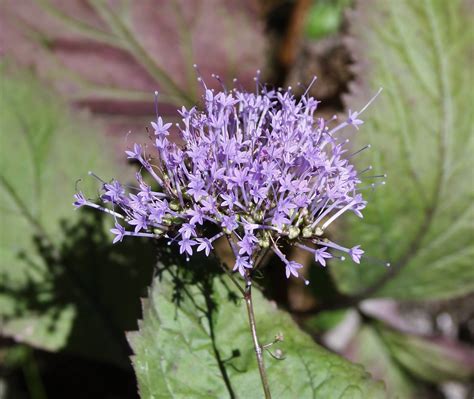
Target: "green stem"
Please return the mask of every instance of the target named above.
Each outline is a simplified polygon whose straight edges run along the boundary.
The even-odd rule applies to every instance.
[[[266,372],[264,363],[263,354],[263,349],[258,340],[255,317],[253,309],[252,295],[251,290],[251,282],[249,278],[247,281],[244,298],[245,299],[251,332],[259,370],[265,397],[265,399],[271,399],[270,389]]]

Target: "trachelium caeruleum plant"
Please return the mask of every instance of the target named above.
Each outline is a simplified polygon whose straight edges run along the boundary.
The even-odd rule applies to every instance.
[[[75,207],[89,206],[108,213],[115,218],[114,244],[129,236],[169,239],[170,244],[178,245],[180,253],[188,257],[199,251],[209,256],[217,239],[225,237],[235,257],[234,269],[226,271],[245,299],[253,342],[265,396],[271,396],[262,353],[264,349],[258,339],[252,301],[252,282],[256,272],[263,267],[263,258],[271,250],[284,264],[287,279],[291,276],[303,278],[299,272],[303,265],[287,258],[281,244],[297,247],[312,253],[316,261],[325,267],[327,259],[348,256],[357,264],[365,252],[358,245],[347,248],[326,238],[326,229],[345,213],[352,212],[361,217],[366,204],[360,190],[361,174],[372,168],[357,172],[350,159],[360,151],[349,153],[347,139],[340,139],[338,133],[345,128],[357,129],[363,123],[359,116],[373,100],[358,112],[351,112],[340,124],[315,116],[319,102],[305,92],[298,100],[290,91],[276,90],[257,84],[256,93],[235,89],[217,92],[209,89],[199,77],[204,87],[203,108],[180,109],[181,123],[176,125],[184,144],[179,145],[169,140],[170,123],[165,123],[159,115],[151,124],[154,131],[154,144],[149,147],[136,144],[127,153],[128,158],[139,162],[143,168],[136,174],[137,186],[130,190],[117,181],[103,182],[101,199],[103,206],[89,200],[80,192],[75,197]],[[145,182],[141,173],[148,173],[154,181],[153,187]]]

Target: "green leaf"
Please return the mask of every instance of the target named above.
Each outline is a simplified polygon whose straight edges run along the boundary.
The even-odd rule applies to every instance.
[[[354,361],[360,363],[377,378],[381,379],[385,382],[387,391],[387,398],[414,399],[418,397],[422,397],[417,390],[417,386],[407,372],[400,368],[398,364],[393,357],[390,350],[375,328],[369,324],[365,324],[358,332],[352,341],[348,353],[349,358]]]
[[[316,333],[320,334],[325,332],[334,328],[341,322],[342,322],[347,315],[347,309],[342,310],[328,311],[324,311],[320,312],[314,316],[309,317],[305,322],[304,326],[306,330],[312,333]]]
[[[456,380],[468,380],[474,376],[474,351],[469,347],[459,343],[439,338],[431,338],[408,334],[383,326],[378,328],[382,338],[391,351],[396,361],[412,374],[418,378],[425,381],[437,384],[441,382]]]
[[[429,396],[424,383],[435,384],[450,381],[466,381],[474,375],[474,357],[472,349],[459,343],[440,338],[425,337],[400,331],[381,322],[373,320],[363,325],[349,346],[347,354],[350,359],[359,362],[377,378],[383,379],[387,387],[388,397],[412,399]]]
[[[360,76],[359,85],[355,85],[347,101],[348,108],[357,109],[381,86],[385,89],[377,100],[364,115],[365,124],[356,137],[357,146],[371,143],[373,149],[356,158],[360,170],[372,164],[376,173],[388,173],[387,185],[365,193],[368,204],[363,220],[350,220],[344,234],[363,245],[369,258],[392,262],[390,268],[374,265],[372,261],[359,266],[337,265],[332,268],[339,286],[345,293],[404,299],[449,299],[474,290],[474,270],[472,263],[474,252],[473,231],[474,225],[474,185],[472,179],[474,142],[472,113],[468,110],[474,102],[472,83],[469,33],[473,28],[472,17],[462,0],[385,1],[363,0],[351,16],[351,36],[348,41],[357,65],[356,73]],[[367,179],[367,186],[374,180]]]
[[[83,115],[74,115],[56,96],[25,71],[14,71],[15,65],[0,65],[3,78],[0,83],[2,117],[0,121],[0,207],[2,228],[0,236],[0,334],[42,349],[54,351],[62,349],[103,360],[126,364],[128,351],[123,330],[133,328],[139,313],[139,297],[150,280],[153,257],[151,248],[136,241],[112,248],[111,237],[101,215],[74,210],[72,205],[76,180],[85,176],[88,170],[93,170],[106,180],[122,170],[111,154],[112,142],[106,142],[100,134],[101,127]],[[79,183],[79,188],[92,197],[97,196],[97,182],[89,176]],[[134,250],[137,255],[132,259],[124,257],[126,249]]]
[[[139,331],[127,335],[135,354],[132,358],[142,398],[222,398],[226,397],[247,398],[260,398],[263,394],[252,343],[245,305],[227,276],[209,279],[207,283],[180,284],[176,271],[165,271],[154,282],[143,308],[143,319],[139,324]],[[289,315],[277,309],[275,305],[265,300],[259,292],[255,290],[253,296],[259,338],[262,343],[272,342],[278,333],[283,333],[285,341],[270,348],[284,350],[285,360],[276,360],[265,353],[265,360],[273,398],[384,398],[383,384],[373,381],[363,369],[316,345],[310,337],[299,329]],[[178,307],[175,301],[176,297],[180,299]],[[177,291],[176,286],[182,289]]]

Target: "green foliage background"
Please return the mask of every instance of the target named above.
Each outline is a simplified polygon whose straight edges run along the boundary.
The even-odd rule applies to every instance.
[[[338,241],[362,245],[368,255],[360,266],[348,262],[331,264],[321,283],[331,300],[328,310],[299,323],[256,290],[254,302],[260,340],[265,344],[282,332],[285,340],[271,347],[271,351],[283,350],[283,361],[264,353],[274,398],[415,398],[427,396],[437,384],[447,381],[468,381],[474,377],[474,356],[472,348],[460,342],[433,339],[404,330],[365,313],[360,305],[367,298],[383,298],[420,304],[452,300],[474,292],[474,175],[473,93],[472,66],[473,7],[463,0],[378,1],[361,0],[350,6],[345,1],[313,3],[306,21],[306,36],[312,39],[335,33],[341,26],[343,9],[347,9],[345,44],[353,60],[354,79],[345,98],[346,109],[359,110],[381,86],[384,91],[362,117],[366,121],[354,138],[355,150],[370,142],[372,148],[356,158],[359,171],[372,164],[374,173],[388,173],[387,184],[372,191],[368,176],[364,219],[349,218],[333,233]],[[129,239],[119,246],[110,245],[110,221],[88,212],[74,212],[71,204],[76,182],[93,169],[105,180],[115,177],[126,179],[132,174],[119,160],[117,142],[96,133],[105,130],[104,124],[62,101],[47,85],[39,82],[35,72],[24,70],[7,58],[0,67],[0,215],[0,335],[16,342],[50,352],[75,355],[113,365],[131,372],[129,356],[133,349],[132,363],[143,398],[236,397],[259,398],[261,388],[243,304],[227,277],[216,273],[210,261],[199,258],[188,265],[167,253],[159,264],[159,276],[153,276],[157,253],[149,242]],[[196,95],[192,67],[185,70],[187,84],[193,80],[191,95],[178,82],[177,70],[167,71],[166,56],[157,62],[145,44],[126,6],[116,12],[101,0],[92,1],[93,8],[110,30],[90,29],[67,16],[47,0],[40,3],[49,14],[90,40],[130,53],[143,69],[140,84],[157,84],[166,94],[159,99],[169,104],[188,102]],[[84,84],[85,76],[57,73],[59,83],[69,80],[80,83],[79,99],[143,101],[148,95],[142,88],[102,86],[96,82]],[[345,354],[363,366],[351,362],[314,342],[352,313],[358,314],[359,325]],[[169,2],[178,23],[169,33],[182,39],[178,63],[193,58],[193,34],[179,5]],[[89,177],[77,184],[88,196],[96,197],[98,183]],[[230,62],[224,65],[232,74],[237,61],[223,39],[220,50]],[[251,43],[260,37],[246,10],[243,15]],[[126,63],[126,68],[117,75],[125,83],[136,67]],[[324,296],[316,293],[319,309],[325,309]],[[151,282],[141,314],[139,302]],[[52,42],[33,32],[44,41],[44,51]],[[33,371],[32,355],[24,360]],[[381,265],[390,260],[390,268]]]

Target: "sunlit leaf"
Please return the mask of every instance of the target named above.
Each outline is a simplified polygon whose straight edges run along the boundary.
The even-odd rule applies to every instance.
[[[347,238],[364,245],[367,255],[363,265],[335,265],[332,270],[341,289],[346,293],[391,297],[402,299],[440,299],[458,296],[474,290],[474,270],[472,261],[474,254],[474,185],[472,181],[474,142],[472,112],[473,98],[469,34],[472,28],[472,14],[463,1],[426,0],[422,1],[379,1],[365,0],[360,2],[350,18],[351,33],[348,43],[356,60],[356,73],[359,77],[347,100],[347,108],[356,109],[379,87],[385,88],[382,94],[364,116],[366,123],[356,137],[359,146],[371,143],[372,149],[358,156],[357,163],[361,170],[372,164],[375,172],[388,174],[386,186],[366,191],[368,205],[364,220],[349,222],[344,232]],[[367,171],[365,181],[368,187],[376,181]],[[389,268],[382,266],[387,260],[393,265]]]
[[[180,285],[176,274],[166,271],[155,281],[143,308],[143,319],[139,324],[139,331],[129,334],[129,340],[135,354],[132,358],[142,398],[160,397],[187,398],[231,397],[248,398],[262,397],[263,393],[252,343],[245,306],[228,277],[216,277],[205,284],[193,284],[181,289],[179,305],[175,304],[176,292],[172,287]],[[273,398],[307,398],[311,397],[344,398],[384,398],[383,384],[373,380],[360,366],[352,364],[320,347],[307,335],[299,329],[289,315],[277,309],[275,305],[265,300],[259,292],[254,290],[254,303],[258,334],[262,343],[271,342],[278,333],[284,334],[284,341],[271,347],[271,351],[283,350],[285,358],[281,360],[274,359],[265,351],[265,360]]]

